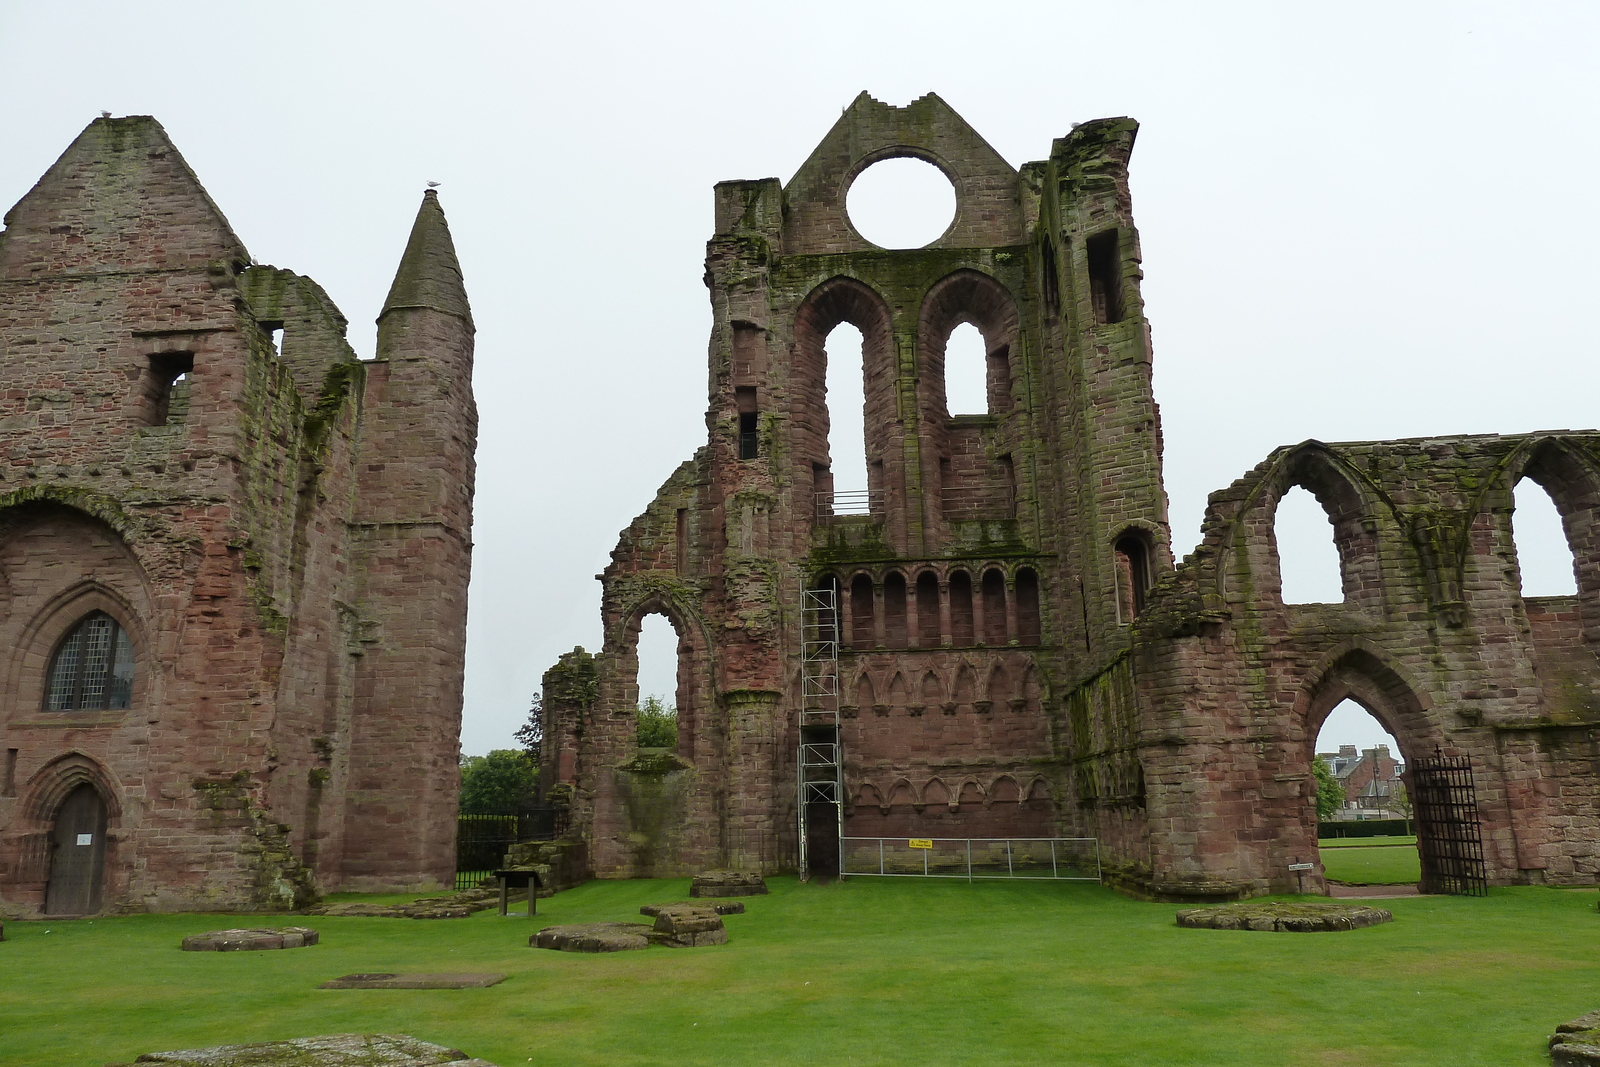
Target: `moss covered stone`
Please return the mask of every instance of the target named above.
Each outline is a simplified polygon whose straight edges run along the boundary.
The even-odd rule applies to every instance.
[[[1294,902],[1248,901],[1180,911],[1177,915],[1177,925],[1190,928],[1268,932],[1316,932],[1352,930],[1392,921],[1393,915],[1387,910],[1361,905],[1326,902]]]
[[[421,1041],[406,1035],[378,1034],[337,1034],[276,1042],[236,1045],[144,1054],[138,1057],[137,1064],[183,1064],[192,1067],[445,1067],[495,1067],[487,1061],[469,1057],[463,1051]],[[135,1067],[131,1064],[112,1064],[107,1067]]]

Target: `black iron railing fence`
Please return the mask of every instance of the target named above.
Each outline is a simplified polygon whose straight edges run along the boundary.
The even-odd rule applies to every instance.
[[[565,833],[567,826],[567,808],[550,805],[534,805],[512,812],[464,814],[458,816],[455,888],[461,890],[472,888],[503,864],[505,854],[512,845],[528,841],[555,840]]]

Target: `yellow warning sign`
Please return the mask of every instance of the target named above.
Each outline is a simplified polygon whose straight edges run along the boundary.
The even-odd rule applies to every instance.
[[[931,850],[934,842],[930,839],[909,839],[908,844],[911,849],[927,849]]]

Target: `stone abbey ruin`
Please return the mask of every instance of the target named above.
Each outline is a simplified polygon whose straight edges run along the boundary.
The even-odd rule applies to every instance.
[[[283,908],[302,901],[314,890],[450,885],[453,876],[457,761],[476,429],[472,384],[473,324],[450,236],[436,195],[427,193],[379,320],[377,359],[360,361],[345,339],[345,318],[313,280],[254,262],[159,125],[148,116],[95,120],[7,216],[0,237],[0,799],[0,909],[14,913]]]
[[[574,832],[600,877],[678,874],[708,866],[824,872],[838,859],[838,837],[1098,837],[1113,885],[1168,900],[1322,889],[1321,870],[1290,872],[1317,855],[1312,750],[1323,718],[1345,698],[1359,702],[1397,738],[1408,767],[1470,765],[1469,787],[1450,796],[1456,823],[1417,802],[1426,878],[1430,843],[1473,863],[1489,884],[1594,882],[1600,874],[1600,663],[1600,433],[1564,432],[1285,446],[1210,500],[1199,547],[1177,562],[1169,539],[1159,425],[1126,171],[1138,124],[1122,118],[1082,123],[1019,173],[936,95],[897,109],[861,95],[786,185],[774,179],[720,183],[706,273],[713,313],[707,444],[677,470],[623,535],[603,576],[603,654],[570,653],[546,677],[545,782],[572,787]],[[872,163],[900,155],[937,165],[957,191],[955,221],[928,247],[893,252],[865,241],[844,211],[850,182]],[[1342,603],[1284,604],[1273,524],[1279,498],[1296,485],[1312,492],[1330,517],[1342,567]],[[868,492],[848,501],[832,485],[824,340],[842,322],[862,332]],[[1556,501],[1575,560],[1577,596],[1524,599],[1511,534],[1512,488],[1529,477]],[[639,753],[633,743],[638,633],[648,613],[664,613],[678,633],[677,753]],[[976,325],[987,353],[987,411],[949,411],[944,372],[946,339],[960,323]]]
[[[571,802],[562,870],[614,878],[710,869],[831,874],[844,837],[1098,838],[1111,884],[1145,897],[1216,899],[1324,886],[1317,856],[1312,750],[1322,719],[1345,698],[1360,702],[1397,738],[1410,776],[1455,762],[1449,803],[1418,811],[1424,859],[1471,860],[1487,884],[1595,882],[1600,821],[1600,433],[1570,432],[1285,446],[1211,500],[1198,548],[1173,560],[1127,169],[1138,125],[1116,118],[1081,124],[1019,173],[935,95],[895,108],[861,95],[792,178],[721,183],[705,273],[713,307],[707,442],[624,533],[603,578],[604,650],[566,655],[545,677],[544,789]],[[472,318],[440,202],[428,192],[380,318],[376,359],[357,359],[340,313],[311,279],[254,262],[157,123],[138,117],[94,121],[6,217],[0,247],[0,911],[18,913],[290,907],[320,890],[440,886],[451,880],[476,428]],[[872,163],[905,155],[934,164],[955,186],[955,221],[928,247],[888,251],[861,238],[844,209],[851,182]],[[1297,485],[1313,492],[1331,518],[1344,584],[1341,604],[1284,604],[1273,527],[1278,500]],[[1512,489],[1524,477],[1548,490],[1563,517],[1579,593],[1525,599],[1511,535]],[[828,334],[845,323],[862,333],[866,491],[835,491],[826,377]],[[648,614],[665,614],[678,634],[677,751],[641,751],[634,742],[638,633]],[[946,341],[961,323],[984,337],[987,410],[952,413],[945,389]]]

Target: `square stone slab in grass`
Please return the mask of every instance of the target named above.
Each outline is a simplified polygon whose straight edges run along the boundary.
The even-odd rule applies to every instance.
[[[268,950],[304,947],[317,944],[320,936],[316,930],[302,927],[260,928],[220,930],[186,937],[180,947],[185,951],[235,951]]]
[[[406,1035],[384,1034],[337,1034],[276,1042],[219,1046],[197,1049],[142,1054],[131,1064],[110,1064],[106,1067],[133,1067],[137,1064],[181,1064],[193,1067],[496,1067],[487,1061],[470,1057],[460,1050],[424,1042]]]
[[[463,973],[360,973],[347,975],[319,984],[320,989],[451,989],[486,988],[502,982],[506,976],[500,973]]]

